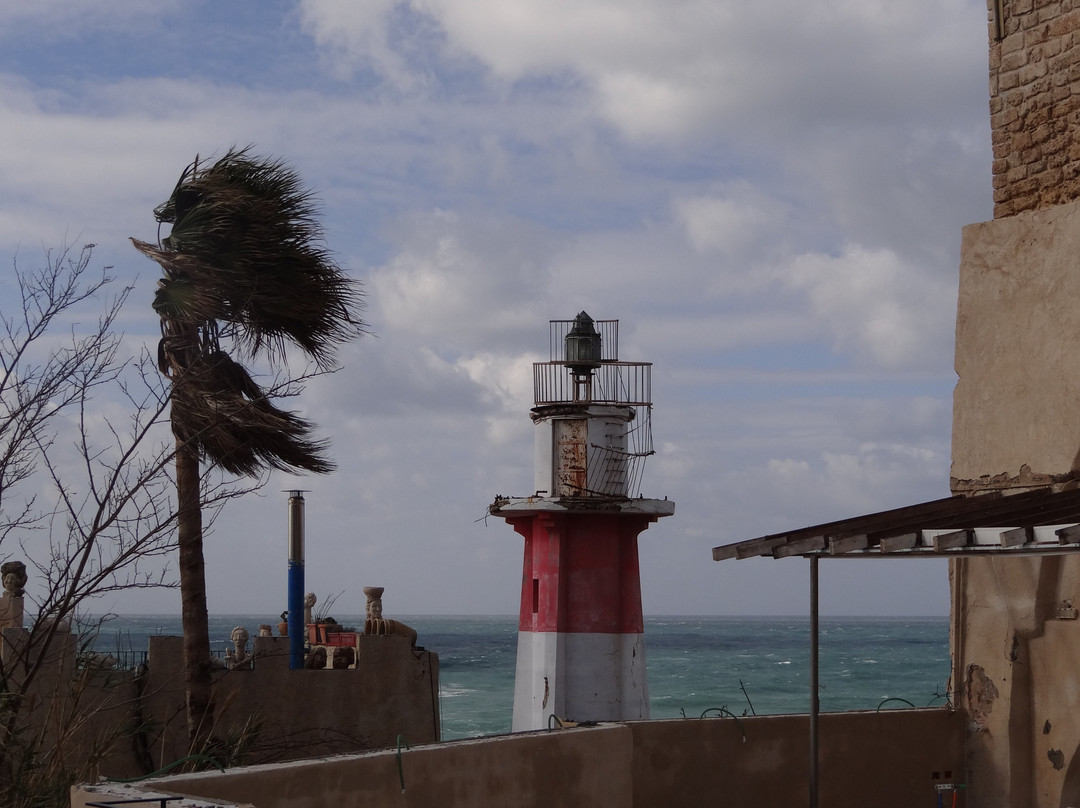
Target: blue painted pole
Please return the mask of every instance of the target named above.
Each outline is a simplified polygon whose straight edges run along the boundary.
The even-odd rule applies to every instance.
[[[304,664],[304,645],[306,629],[304,622],[304,499],[302,491],[291,491],[289,501],[289,521],[288,600],[289,666],[291,670],[303,669]]]

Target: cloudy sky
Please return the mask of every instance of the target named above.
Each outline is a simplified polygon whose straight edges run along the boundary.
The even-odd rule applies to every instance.
[[[0,0],[0,255],[33,264],[45,247],[94,242],[96,260],[136,287],[123,322],[131,350],[156,342],[157,326],[149,305],[158,268],[133,250],[126,238],[155,239],[153,213],[192,158],[247,144],[291,162],[322,200],[328,245],[368,292],[366,317],[374,333],[342,352],[343,370],[310,386],[301,404],[332,441],[340,471],[328,478],[273,477],[261,493],[231,504],[207,542],[211,611],[280,613],[285,600],[287,488],[308,489],[307,589],[337,597],[338,612],[362,612],[364,585],[384,585],[387,614],[516,613],[523,541],[502,520],[483,517],[495,494],[526,495],[532,490],[531,362],[548,360],[548,322],[580,312],[620,321],[620,359],[653,363],[655,455],[645,464],[644,495],[675,500],[676,512],[640,538],[645,613],[653,614],[804,614],[808,564],[800,559],[713,563],[710,547],[776,531],[948,495],[953,339],[960,227],[991,218],[985,3],[980,0],[761,0],[364,0],[249,0],[226,3],[190,0]],[[835,614],[945,614],[949,591],[942,561],[822,564],[822,610]],[[110,599],[116,611],[179,612],[177,591]]]

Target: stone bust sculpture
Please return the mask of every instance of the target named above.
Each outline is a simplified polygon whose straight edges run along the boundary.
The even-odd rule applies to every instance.
[[[229,668],[235,668],[251,660],[246,648],[249,637],[248,631],[242,626],[237,626],[231,631],[230,638],[235,648],[226,650],[226,657],[229,663]]]
[[[0,577],[6,597],[23,597],[25,585],[28,579],[25,563],[18,561],[9,561],[0,565]]]

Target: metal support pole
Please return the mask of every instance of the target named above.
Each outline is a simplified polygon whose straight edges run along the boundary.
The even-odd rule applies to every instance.
[[[819,768],[819,729],[818,725],[819,711],[819,588],[818,568],[819,558],[813,554],[810,558],[810,622],[811,642],[810,665],[810,743],[809,804],[810,808],[818,808]]]
[[[290,491],[289,506],[288,561],[288,613],[289,665],[291,670],[303,669],[304,664],[304,644],[306,629],[304,622],[304,502],[303,491]]]

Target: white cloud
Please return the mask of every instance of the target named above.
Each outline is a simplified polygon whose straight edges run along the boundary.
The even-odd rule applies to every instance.
[[[631,138],[664,138],[708,131],[732,134],[750,129],[774,142],[775,134],[759,130],[765,125],[816,125],[837,117],[896,121],[917,106],[949,115],[946,103],[961,48],[983,48],[983,31],[969,31],[972,1],[956,0],[944,3],[925,0],[903,4],[844,2],[819,3],[811,9],[793,0],[745,5],[723,4],[708,0],[556,0],[504,0],[496,5],[479,0],[399,0],[397,7],[427,14],[444,30],[449,49],[480,59],[498,79],[511,82],[537,76],[578,75],[595,89],[602,114]],[[337,3],[308,3],[308,18],[341,38],[356,37],[347,50],[355,60],[377,60],[382,45],[369,33],[375,21]]]
[[[712,252],[739,256],[751,250],[773,249],[783,243],[789,211],[780,201],[743,181],[738,181],[719,193],[680,199],[675,201],[675,217],[683,226],[694,249],[700,253]]]
[[[805,292],[821,327],[828,332],[838,348],[867,363],[888,368],[900,368],[914,364],[934,364],[931,357],[948,348],[951,331],[950,312],[955,311],[955,286],[903,262],[894,253],[850,246],[839,256],[803,255],[791,262],[789,286]]]
[[[366,0],[360,3],[340,3],[333,0],[302,0],[300,7],[302,25],[318,44],[322,55],[340,79],[350,79],[356,66],[369,67],[398,89],[407,90],[417,85],[418,76],[394,48],[389,29],[397,0]]]

